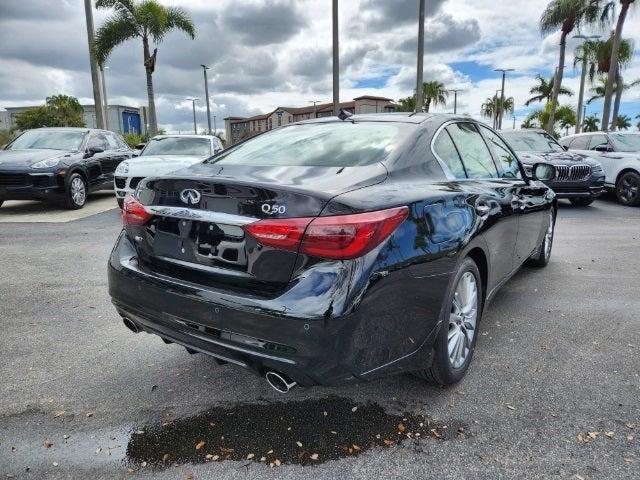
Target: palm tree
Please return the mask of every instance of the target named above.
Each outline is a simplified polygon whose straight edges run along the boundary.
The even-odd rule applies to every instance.
[[[586,132],[595,132],[599,130],[599,126],[600,120],[596,117],[593,115],[589,115],[591,116],[586,117],[583,122],[583,131]]]
[[[481,112],[480,112],[483,117],[495,119],[499,117],[502,109],[504,113],[513,113],[514,109],[514,97],[509,97],[504,99],[504,107],[500,109],[502,98],[501,100],[501,96],[495,95],[492,97],[487,98],[481,107]]]
[[[565,105],[557,108],[556,115],[552,131],[550,133],[553,135],[558,136],[556,129],[556,125],[563,129],[565,129],[576,124],[576,112],[572,107]],[[529,114],[527,118],[530,122],[537,121],[541,126],[548,125],[552,106],[550,101],[544,107]]]
[[[435,106],[439,105],[445,105],[449,94],[443,83],[436,81],[432,81],[423,83],[423,94],[425,111],[429,112],[431,104]]]
[[[524,129],[530,129],[537,128],[537,125],[533,119],[528,118],[527,117],[521,125],[521,128]]]
[[[528,106],[532,103],[545,101],[547,102],[551,101],[554,87],[554,76],[547,80],[539,74],[536,77],[538,84],[530,89],[530,94],[535,95],[525,102],[525,105]],[[565,87],[560,86],[559,95],[573,96],[573,91]]]
[[[396,107],[396,111],[401,112],[415,112],[416,96],[414,95],[398,100],[398,106]]]
[[[599,4],[600,0],[552,0],[547,7],[541,16],[540,21],[540,29],[542,34],[546,35],[554,32],[559,28],[561,32],[559,61],[551,101],[551,106],[547,129],[550,134],[553,131],[559,94],[562,83],[565,62],[566,44],[566,38],[575,28],[579,28],[584,24],[589,24],[594,23],[597,19],[600,11]]]
[[[597,99],[604,98],[606,91],[606,86],[607,80],[605,76],[599,76],[598,79],[598,84],[591,88],[592,97],[587,100],[587,104],[590,104]],[[619,98],[622,92],[627,90],[640,84],[640,78],[630,84],[626,84],[622,83],[618,86],[617,82],[614,86],[617,92],[620,92]],[[615,102],[619,103],[618,98]],[[622,77],[619,78],[622,80]]]
[[[618,18],[612,44],[610,65],[614,66],[618,65],[622,39],[622,33],[627,14],[630,8],[635,2],[635,0],[620,0],[621,8]],[[611,102],[617,69],[610,68],[608,74],[605,92],[602,122],[603,130],[607,131],[610,125],[608,125],[610,116]],[[604,7],[602,15],[602,19],[606,19],[612,13],[615,6],[615,0],[611,0]]]
[[[166,7],[154,0],[96,0],[96,8],[112,8],[116,11],[106,20],[96,33],[96,57],[99,64],[103,65],[114,48],[132,38],[142,38],[148,100],[149,134],[153,137],[157,131],[157,124],[154,93],[152,76],[155,71],[157,48],[151,54],[150,40],[157,45],[162,41],[166,34],[175,29],[185,32],[191,39],[195,39],[195,27],[192,20],[184,9],[177,7]]]
[[[626,115],[621,115],[623,116],[618,116],[614,122],[617,129],[620,130],[628,130],[631,126],[631,119],[630,117]]]

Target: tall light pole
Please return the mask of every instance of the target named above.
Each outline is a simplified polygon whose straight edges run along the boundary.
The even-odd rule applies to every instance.
[[[513,130],[517,129],[516,128],[516,117],[517,116],[513,115]]]
[[[210,68],[203,64],[200,66],[203,68],[204,76],[205,95],[206,99],[207,120],[208,128],[208,134],[211,135],[211,118],[209,100],[208,82],[207,77],[207,70]]]
[[[195,105],[195,101],[199,99],[198,98],[192,97],[188,98],[187,99],[187,100],[192,101],[193,119],[194,130],[194,134],[197,134],[196,112]]]
[[[214,123],[214,135],[215,133],[216,131],[217,133],[216,120],[216,115],[213,115]]]
[[[104,118],[104,128],[109,130],[109,112],[107,92],[106,87],[105,74],[105,70],[109,68],[108,66],[101,66],[100,68],[102,87],[103,104]]]
[[[92,6],[92,0],[84,0],[88,42],[93,92],[96,120],[96,126],[101,129],[105,126],[104,122],[102,93],[100,87],[100,80],[97,63],[94,52],[95,52],[95,39]]]
[[[415,106],[416,112],[422,112],[424,99],[423,98],[423,71],[424,49],[424,31],[425,9],[425,0],[419,0],[418,31],[418,38],[417,61],[416,90],[416,104]]]
[[[458,89],[451,89],[447,91],[449,92],[453,92],[454,94],[454,114],[457,114],[457,104],[458,92],[462,92],[462,90]]]
[[[586,75],[587,65],[587,59],[584,50],[586,44],[591,40],[595,40],[602,37],[599,35],[593,35],[589,36],[583,35],[576,35],[572,38],[584,40],[582,44],[582,62],[581,81],[580,85],[578,103],[576,124],[575,131],[576,134],[580,133],[582,129],[582,120],[584,117],[582,110],[583,110],[584,94]]]
[[[336,116],[339,114],[339,102],[340,104],[339,95],[339,45],[338,22],[338,0],[332,0],[332,25],[333,47],[333,115]]]
[[[308,102],[313,104],[313,118],[317,118],[317,112],[316,105],[321,101],[315,100],[310,100],[312,101],[308,101]]]
[[[510,68],[511,69],[495,69],[494,71],[498,72],[502,72],[502,84],[500,101],[499,114],[498,123],[496,128],[501,130],[502,125],[505,96],[505,86],[506,72],[511,72],[515,70]]]

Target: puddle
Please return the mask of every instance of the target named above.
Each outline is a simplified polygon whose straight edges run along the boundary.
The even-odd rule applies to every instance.
[[[429,437],[439,439],[451,438],[458,433],[457,427],[434,424],[421,415],[389,415],[378,403],[358,404],[348,398],[328,397],[320,399],[262,404],[246,404],[225,408],[214,408],[191,417],[139,428],[132,435],[127,447],[127,456],[131,464],[164,467],[174,464],[229,460],[242,460],[270,465],[292,464],[311,465],[359,454],[373,447],[391,447],[407,440]]]

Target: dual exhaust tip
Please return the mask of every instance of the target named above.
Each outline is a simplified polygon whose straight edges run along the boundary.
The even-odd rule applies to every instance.
[[[297,386],[297,383],[284,374],[278,372],[270,369],[265,375],[265,378],[268,384],[275,390],[283,394],[287,393],[292,389]],[[123,323],[128,329],[134,333],[139,333],[141,330],[136,323],[127,317],[123,317]]]

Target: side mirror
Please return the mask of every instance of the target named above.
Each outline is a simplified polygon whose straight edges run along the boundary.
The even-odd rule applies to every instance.
[[[556,175],[556,171],[553,165],[545,163],[537,163],[533,165],[532,172],[532,176],[534,180],[538,180],[544,182],[549,181],[554,179]]]
[[[612,150],[612,148],[607,144],[600,144],[602,145],[597,145],[594,149],[595,151],[602,152],[611,152]]]
[[[87,149],[88,158],[98,153],[100,153],[104,152],[104,149],[102,147],[95,145],[89,145]]]

